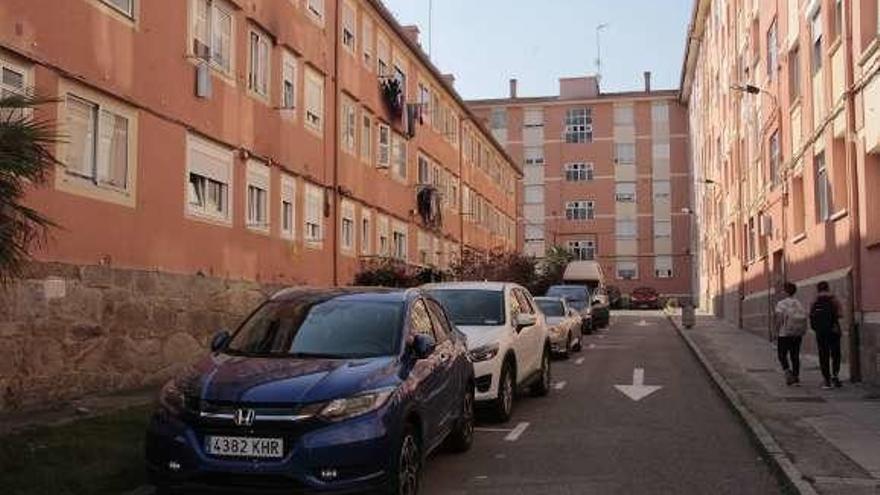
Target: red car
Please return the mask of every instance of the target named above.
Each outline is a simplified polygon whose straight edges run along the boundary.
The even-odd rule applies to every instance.
[[[641,287],[636,289],[631,293],[630,302],[631,309],[660,309],[660,305],[659,294],[657,290],[650,287]]]

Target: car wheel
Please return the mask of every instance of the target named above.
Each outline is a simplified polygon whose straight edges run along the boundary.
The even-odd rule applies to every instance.
[[[513,405],[515,394],[515,379],[512,368],[509,363],[505,363],[503,367],[499,380],[498,391],[498,396],[494,403],[494,415],[497,421],[502,422],[507,422],[512,416]]]
[[[398,458],[397,463],[391,477],[389,489],[389,494],[394,495],[416,495],[419,490],[422,458],[418,440],[415,431],[412,425],[407,425],[404,430],[398,452]]]
[[[468,451],[471,447],[473,442],[475,418],[474,401],[474,394],[473,387],[470,387],[463,397],[462,404],[462,409],[456,426],[448,437],[448,446],[452,451],[460,453]]]
[[[582,343],[583,333],[576,338],[576,339],[575,343],[573,347],[574,352],[581,352],[582,350]]]
[[[551,387],[551,379],[552,381],[551,373],[549,352],[547,348],[545,347],[542,357],[540,373],[540,377],[537,383],[534,384],[531,388],[532,394],[536,396],[545,396],[549,394]]]
[[[566,335],[565,341],[565,345],[564,350],[560,353],[560,357],[563,359],[567,359],[569,358],[572,345],[571,344],[571,334],[569,331]]]

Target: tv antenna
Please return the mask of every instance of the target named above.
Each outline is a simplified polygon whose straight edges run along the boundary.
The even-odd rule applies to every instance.
[[[596,71],[597,79],[601,80],[601,69],[602,65],[601,52],[601,32],[606,29],[610,25],[607,23],[601,23],[596,26],[596,36],[597,56],[595,61],[596,65]]]

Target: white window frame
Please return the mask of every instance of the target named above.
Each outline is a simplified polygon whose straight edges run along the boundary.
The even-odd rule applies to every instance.
[[[56,187],[67,192],[131,207],[135,207],[135,202],[138,156],[138,115],[137,111],[123,104],[92,90],[64,80],[60,86],[59,120],[63,129],[68,126],[73,113],[69,106],[70,102],[80,102],[93,108],[88,124],[91,128],[86,137],[91,140],[90,153],[91,171],[76,170],[69,166],[71,162],[70,156],[76,144],[67,139],[59,144],[60,173],[56,174]],[[109,118],[123,118],[126,123],[125,163],[124,186],[112,183],[111,145],[103,140],[102,129]],[[4,62],[6,67],[19,67],[11,64]],[[26,72],[26,81],[30,81],[30,75]]]
[[[320,135],[323,135],[324,119],[324,97],[325,83],[324,76],[310,66],[307,66],[304,73],[305,89],[305,115],[304,120],[305,126]],[[317,91],[317,95],[312,94],[312,91]]]
[[[343,95],[340,107],[340,136],[341,146],[344,151],[351,155],[356,156],[357,132],[358,132],[357,117],[357,108],[353,99],[347,95]]]
[[[621,203],[637,203],[637,188],[635,182],[618,182],[615,186],[615,201]]]
[[[342,1],[342,13],[340,21],[341,25],[340,34],[343,37],[339,40],[345,51],[354,56],[357,52],[357,11],[355,6],[347,1]]]
[[[631,142],[619,142],[614,144],[614,162],[618,165],[634,165],[636,162],[636,144]]]
[[[365,109],[362,109],[361,114],[361,121],[360,128],[361,132],[360,149],[360,156],[362,161],[368,165],[372,165],[373,149],[373,115]]]
[[[616,278],[619,280],[639,280],[639,269],[637,260],[618,260],[616,263],[615,272]],[[622,275],[623,272],[632,272],[631,276]]]
[[[595,217],[595,202],[591,200],[578,200],[574,201],[568,201],[565,203],[566,219],[570,221],[580,221],[593,220]]]
[[[298,104],[298,86],[297,82],[298,68],[298,62],[294,54],[284,49],[282,57],[282,65],[280,91],[280,106],[285,117],[291,118],[295,118]]]
[[[227,77],[233,77],[235,66],[235,8],[223,0],[190,0],[190,12],[191,20],[189,24],[190,34],[189,52],[196,58],[208,62],[211,68]],[[200,5],[204,6],[206,15],[204,28],[205,32],[200,35],[198,32],[199,10]],[[222,33],[219,28],[223,19],[229,19],[229,33]],[[196,46],[197,40],[208,53],[200,53]],[[199,36],[206,36],[208,40],[199,40]],[[225,53],[227,60],[222,60]]]
[[[396,259],[404,261],[408,260],[408,243],[407,226],[405,223],[395,222],[392,232],[391,247],[391,255]]]
[[[246,168],[245,203],[245,225],[248,230],[268,234],[271,226],[271,208],[269,207],[271,195],[271,172],[269,166],[264,162],[254,159],[249,159]]]
[[[231,227],[233,218],[234,206],[232,199],[234,188],[234,151],[230,148],[216,144],[193,134],[187,134],[187,164],[184,177],[184,204],[185,216],[192,219],[205,220]],[[193,204],[191,200],[192,194],[191,175],[194,174],[224,186],[226,190],[221,190],[221,211],[212,211],[207,208],[207,204],[200,206]],[[204,160],[194,160],[193,153],[198,153]],[[207,187],[204,192],[208,194]]]
[[[377,167],[387,169],[391,167],[392,141],[392,135],[390,125],[381,122],[378,124],[377,141],[377,155],[376,159]]]
[[[377,234],[376,232],[377,244],[376,248],[377,250],[377,254],[382,257],[390,257],[391,253],[391,240],[389,232],[389,218],[384,215],[377,215],[376,226]]]
[[[654,268],[655,278],[660,279],[666,279],[673,278],[674,274],[674,258],[670,255],[656,255],[654,258]]]
[[[654,200],[661,199],[667,199],[671,197],[671,182],[668,180],[655,180],[652,184],[652,192]]]
[[[271,38],[263,31],[253,26],[249,27],[248,42],[248,90],[253,94],[264,100],[268,100],[271,88],[271,75],[273,44]]]
[[[580,240],[569,240],[567,243],[567,250],[572,255],[574,260],[579,261],[584,261],[595,260],[596,256],[596,240],[586,240],[582,239]]]
[[[365,67],[368,72],[372,72],[373,68],[374,48],[373,49],[374,27],[372,19],[364,13],[361,26],[362,38],[362,48],[363,62]]]
[[[361,254],[365,256],[369,256],[373,254],[373,237],[372,214],[371,210],[365,209],[361,209],[361,216],[360,232],[361,244]]]
[[[309,16],[312,20],[316,21],[319,25],[323,26],[325,21],[325,0],[306,0],[306,5]]]
[[[569,163],[565,164],[565,180],[568,182],[577,182],[594,181],[594,164],[591,162],[576,162],[574,163]]]
[[[351,254],[354,251],[357,240],[355,221],[355,205],[349,201],[342,201],[340,209],[340,248],[343,252]]]
[[[297,183],[296,178],[286,174],[282,174],[280,183],[281,191],[279,209],[279,221],[280,235],[283,239],[292,240],[296,239]],[[290,223],[288,227],[284,224],[288,219]],[[289,205],[289,218],[286,210]]]
[[[407,140],[402,136],[394,132],[392,135],[392,171],[394,176],[399,180],[406,181],[408,175],[407,166]]]
[[[324,192],[322,187],[309,183],[305,183],[304,190],[304,206],[303,225],[304,223],[303,237],[308,246],[319,248],[323,243],[324,221]]]
[[[615,222],[615,237],[619,239],[636,239],[638,236],[638,222],[636,218],[618,218]]]
[[[433,182],[433,172],[434,166],[432,166],[431,160],[427,156],[420,152],[418,155],[417,185],[424,186],[431,185]]]
[[[578,107],[566,109],[563,125],[564,130],[563,135],[563,142],[570,144],[582,144],[592,142],[592,112],[590,107]]]
[[[131,20],[135,20],[135,13],[137,8],[137,4],[138,0],[127,0],[129,4],[129,10],[127,11],[122,7],[118,5],[112,0],[101,0],[102,3],[110,8],[115,11],[123,15]]]
[[[670,219],[664,220],[655,218],[653,223],[654,233],[654,238],[666,238],[672,236],[672,223]]]

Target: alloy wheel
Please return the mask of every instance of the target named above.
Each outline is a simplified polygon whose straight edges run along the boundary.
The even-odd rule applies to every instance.
[[[462,413],[463,429],[463,437],[468,444],[473,438],[475,424],[474,407],[474,399],[472,393],[467,393],[465,396],[463,405],[464,409]]]
[[[504,375],[504,379],[502,385],[503,388],[502,393],[503,391],[502,403],[505,414],[509,415],[512,409],[513,401],[513,388],[512,377],[510,376],[510,372],[506,370]]]
[[[407,434],[404,439],[400,454],[399,465],[399,495],[416,495],[418,491],[418,485],[419,467],[420,461],[418,447],[412,434]]]
[[[550,389],[551,376],[550,369],[549,354],[545,351],[542,358],[542,379],[545,389]]]

